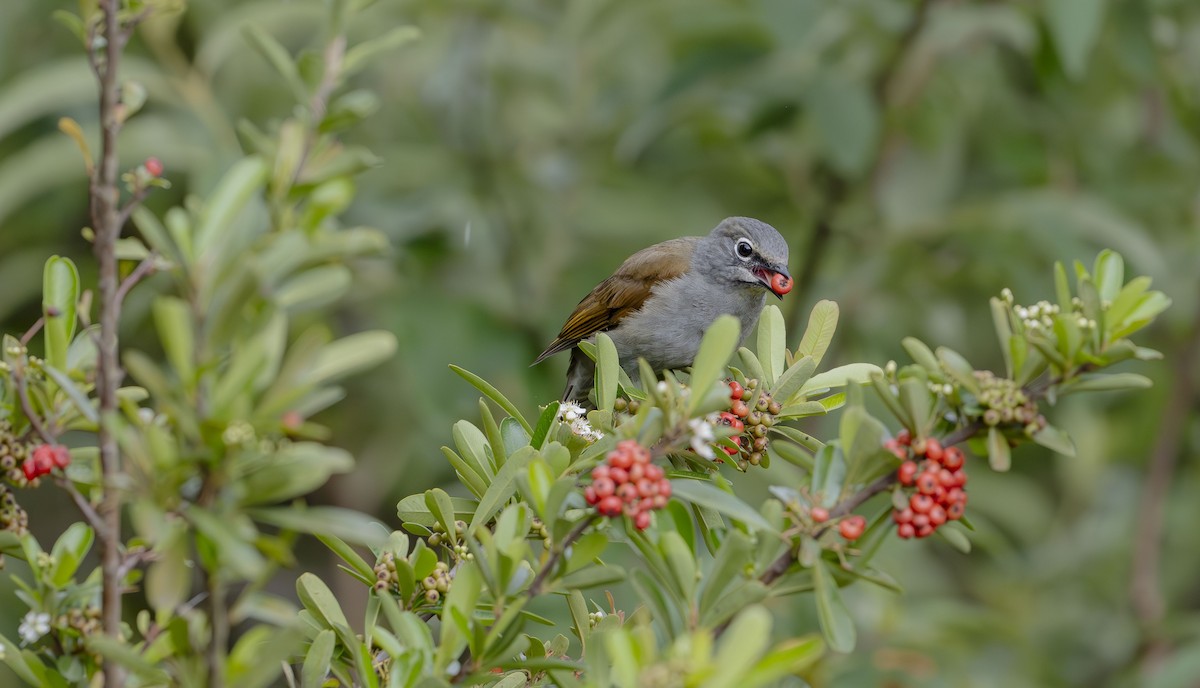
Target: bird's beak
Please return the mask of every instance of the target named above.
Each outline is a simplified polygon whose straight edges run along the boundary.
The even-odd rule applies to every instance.
[[[772,265],[762,265],[753,270],[761,283],[780,299],[792,289],[793,283],[786,266]]]

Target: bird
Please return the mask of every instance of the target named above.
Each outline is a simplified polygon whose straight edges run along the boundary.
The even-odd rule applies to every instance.
[[[578,346],[582,340],[594,341],[596,333],[605,332],[614,343],[622,367],[634,382],[638,382],[638,358],[644,358],[655,371],[690,367],[706,329],[721,314],[731,314],[740,320],[742,342],[755,325],[769,292],[781,299],[793,288],[788,266],[788,243],[772,225],[750,217],[730,217],[721,221],[707,236],[687,236],[652,245],[633,254],[580,301],[555,338],[531,365],[536,365],[560,351],[572,351],[562,401],[588,405],[588,394],[594,383],[595,364]]]

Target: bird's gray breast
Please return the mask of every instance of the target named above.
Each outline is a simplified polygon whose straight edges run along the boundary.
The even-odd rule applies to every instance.
[[[742,342],[756,323],[766,295],[762,290],[746,285],[731,285],[718,284],[692,271],[679,278],[658,284],[639,311],[626,317],[619,326],[608,333],[613,340],[621,360],[622,367],[632,374],[636,371],[637,358],[645,358],[655,369],[682,368],[691,365],[705,330],[720,314],[732,314],[741,321],[741,336]]]

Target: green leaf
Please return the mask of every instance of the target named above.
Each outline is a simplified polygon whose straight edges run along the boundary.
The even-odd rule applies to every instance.
[[[154,557],[146,573],[145,582],[146,597],[152,609],[158,613],[160,621],[170,617],[179,606],[185,602],[191,590],[193,581],[193,569],[188,559],[189,540],[186,524],[178,519],[169,519],[166,523],[165,531],[154,544]]]
[[[376,56],[386,51],[393,50],[419,38],[421,34],[420,30],[412,26],[400,26],[392,29],[383,35],[374,39],[360,43],[347,50],[342,69],[345,76],[350,76],[369,64]]]
[[[1011,463],[1011,451],[1008,441],[1000,430],[997,427],[993,426],[988,429],[987,445],[990,465],[992,469],[1001,472],[1009,470]]]
[[[1032,436],[1034,442],[1049,449],[1065,456],[1072,457],[1076,456],[1076,450],[1073,442],[1067,433],[1056,427],[1051,425],[1047,425]]]
[[[597,408],[606,411],[611,411],[616,399],[620,366],[619,358],[615,345],[609,336],[602,332],[596,335],[596,348],[597,356],[595,378]]]
[[[473,424],[461,419],[452,426],[452,435],[460,454],[474,472],[486,481],[491,480],[494,476],[496,470],[492,460],[487,452],[488,441],[483,432]]]
[[[693,412],[704,400],[708,393],[718,382],[724,373],[726,366],[736,347],[740,336],[740,325],[738,319],[730,315],[723,315],[714,320],[705,333],[693,362],[691,377],[692,392],[689,404],[689,413]],[[643,380],[643,384],[653,384]]]
[[[1054,271],[1055,287],[1056,297],[1061,313],[1070,313],[1072,310],[1072,297],[1068,277],[1065,266],[1060,262],[1056,260]]]
[[[438,522],[426,502],[425,493],[419,493],[403,498],[397,505],[398,518],[405,523],[413,523],[428,527]],[[467,498],[451,497],[451,503],[455,520],[469,520],[475,511],[478,504],[476,500]]]
[[[1082,392],[1112,391],[1149,388],[1153,386],[1152,380],[1145,376],[1133,373],[1117,373],[1113,374],[1093,373],[1086,373],[1079,376],[1059,386],[1058,392],[1060,397],[1071,393]]]
[[[249,509],[246,513],[256,520],[286,530],[332,537],[345,541],[370,547],[379,547],[388,541],[388,531],[381,523],[372,517],[351,509],[328,506],[298,506]]]
[[[759,686],[773,685],[782,679],[802,673],[814,665],[825,653],[825,644],[822,638],[814,633],[800,637],[787,640],[772,649],[746,674],[736,684],[741,688],[755,688]]]
[[[925,369],[932,379],[937,380],[943,379],[942,367],[932,350],[920,340],[914,337],[906,337],[901,342],[902,346],[914,361]]]
[[[194,364],[195,360],[194,349],[195,336],[192,325],[192,315],[189,305],[181,299],[167,296],[162,296],[155,299],[153,306],[154,321],[160,341],[167,358],[179,379],[187,389],[191,389],[195,382]]]
[[[120,665],[140,678],[147,684],[156,685],[167,685],[171,684],[171,679],[165,670],[154,665],[130,645],[105,634],[92,634],[85,637],[85,644],[89,651],[99,654],[107,661]]]
[[[966,359],[953,350],[946,347],[938,347],[936,354],[944,369],[956,382],[968,391],[977,396],[980,394],[980,389],[974,375],[974,369]]]
[[[1093,277],[1102,301],[1112,302],[1117,296],[1124,282],[1124,262],[1121,255],[1109,249],[1104,249],[1098,255],[1095,261],[1093,271]]]
[[[374,574],[373,568],[347,544],[338,538],[333,536],[317,534],[317,538],[356,572],[365,578],[371,578]]]
[[[354,461],[350,454],[342,449],[313,442],[295,442],[281,448],[273,455],[257,463],[243,478],[241,504],[246,505],[255,505],[281,501],[308,494],[327,482],[331,475],[348,472],[354,468]]]
[[[291,89],[293,98],[298,102],[306,104],[309,100],[308,88],[300,74],[294,61],[285,48],[269,34],[254,24],[244,24],[242,30],[243,34],[254,48],[261,54],[283,79],[285,84]]]
[[[781,311],[773,304],[767,304],[762,310],[757,326],[757,354],[762,366],[764,375],[763,382],[767,387],[772,387],[779,376],[783,374],[786,362],[786,329]]]
[[[1057,53],[1067,75],[1076,80],[1081,80],[1085,76],[1090,55],[1100,35],[1105,11],[1106,0],[1045,0],[1045,19]]]
[[[734,495],[719,489],[710,482],[686,479],[676,479],[671,482],[674,497],[691,503],[710,508],[728,517],[741,522],[754,530],[777,534],[775,528],[754,509]]]
[[[75,572],[90,549],[94,540],[94,531],[84,523],[76,522],[67,528],[54,544],[51,552],[53,563],[50,573],[51,579],[55,586],[63,587],[71,580]]]
[[[852,652],[856,644],[856,630],[852,619],[841,597],[840,592],[824,560],[818,560],[812,569],[815,595],[819,623],[822,631],[831,648],[836,652],[847,653]]]
[[[234,574],[247,580],[254,580],[266,569],[267,563],[264,557],[252,543],[248,541],[229,519],[218,517],[208,510],[193,506],[184,511],[185,517],[210,541],[221,562],[230,568]]]
[[[800,343],[795,352],[797,358],[809,356],[819,365],[823,357],[831,343],[837,327],[839,316],[839,307],[836,302],[828,300],[821,300],[816,303],[811,311],[806,329]]]
[[[549,404],[543,411],[540,417],[537,425],[533,432],[532,437],[525,443],[536,449],[541,449],[546,441],[550,428],[557,417],[561,402],[555,401]],[[517,449],[509,445],[509,454],[512,455]],[[519,425],[516,420],[508,419],[505,420],[512,420],[513,424]]]
[[[817,360],[805,354],[793,363],[779,378],[773,390],[773,398],[785,406],[814,374],[817,364]]]
[[[96,407],[86,394],[80,389],[70,377],[58,369],[46,363],[41,369],[57,384],[59,388],[67,394],[74,406],[87,421],[94,424],[99,423],[99,415]]]
[[[349,624],[334,594],[324,582],[314,574],[305,572],[297,580],[297,594],[303,606],[328,628],[336,631],[338,626],[349,628]]]
[[[992,297],[989,301],[994,326],[1006,366],[1007,377],[1011,378],[1019,372],[1019,367],[1014,362],[1010,345],[1012,334],[1007,305],[998,298]]]
[[[858,384],[869,382],[871,375],[883,372],[877,365],[866,363],[851,363],[815,375],[804,384],[799,392],[803,395],[809,395],[819,390],[837,388],[853,383]]]
[[[533,429],[520,413],[514,404],[510,401],[493,386],[478,376],[456,365],[450,365],[450,369],[466,380],[482,393],[496,403],[513,418],[518,421],[528,434],[533,435]]]
[[[397,349],[397,340],[391,332],[378,330],[360,332],[334,341],[321,348],[314,363],[306,376],[305,381],[314,385],[325,384],[376,366],[392,357]]]
[[[61,370],[67,370],[67,352],[76,327],[76,306],[79,296],[79,275],[76,266],[70,259],[57,256],[53,256],[46,261],[43,272],[43,329],[45,348],[45,360],[52,366]]]
[[[473,531],[486,525],[500,508],[509,501],[516,491],[516,476],[525,473],[529,460],[535,453],[533,449],[528,446],[515,452],[500,469],[488,486],[470,520],[470,526]]]
[[[744,678],[753,665],[757,663],[766,651],[771,638],[772,620],[770,612],[760,605],[754,605],[746,608],[734,618],[713,659],[714,671],[705,682],[701,684],[702,688],[738,688],[743,685]]]
[[[211,194],[197,222],[194,234],[197,255],[206,260],[212,260],[214,252],[223,251],[238,226],[235,219],[252,197],[267,180],[268,164],[257,156],[248,156],[235,163],[225,175]]]
[[[328,628],[320,631],[311,643],[308,651],[305,656],[301,673],[301,688],[322,688],[329,671],[334,649],[336,637],[333,631]]]
[[[671,573],[678,593],[681,599],[688,600],[692,599],[696,583],[696,575],[697,571],[695,558],[691,549],[677,532],[669,531],[661,535],[659,547]]]
[[[971,543],[966,534],[957,523],[946,523],[935,531],[939,535],[952,545],[956,549],[965,554],[970,553],[971,549]]]
[[[751,541],[739,531],[730,531],[723,540],[709,570],[704,578],[704,586],[699,599],[699,609],[702,616],[706,615],[720,600],[731,587],[741,580],[745,580],[745,567],[751,551]]]

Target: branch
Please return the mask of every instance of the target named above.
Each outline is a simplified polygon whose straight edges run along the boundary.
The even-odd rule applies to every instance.
[[[131,197],[118,213],[118,226],[123,227],[128,221],[132,213],[144,200],[148,195],[151,189],[151,186],[138,186]]]
[[[107,531],[107,525],[104,520],[89,501],[81,494],[70,479],[63,476],[55,476],[55,483],[68,493],[86,520],[100,538],[107,538],[111,535]]]
[[[39,437],[47,444],[56,444],[57,438],[47,430],[34,410],[28,394],[27,386],[23,368],[14,366],[12,375],[18,395],[21,408],[32,428]]]
[[[594,512],[577,523],[575,527],[559,542],[554,544],[549,557],[538,572],[526,593],[528,597],[533,598],[539,594],[546,580],[555,567],[567,548],[580,538],[586,530],[600,517]]]
[[[116,296],[117,301],[123,303],[129,292],[140,280],[156,271],[155,263],[158,256],[152,251],[148,256],[141,261],[138,265],[119,285]]]

